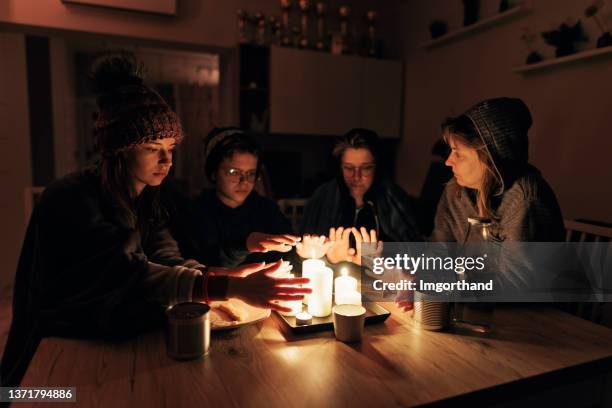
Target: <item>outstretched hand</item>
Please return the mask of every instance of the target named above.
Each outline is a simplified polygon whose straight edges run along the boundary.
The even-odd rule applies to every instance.
[[[330,228],[330,232],[329,239],[335,243],[328,252],[327,257],[331,263],[336,263],[344,261],[348,261],[361,266],[361,259],[362,255],[374,255],[372,254],[362,254],[361,243],[376,243],[376,249],[373,254],[382,253],[382,241],[378,241],[376,231],[372,229],[368,232],[366,228],[362,227],[358,229],[354,227],[350,228],[338,227],[340,228]],[[356,248],[350,248],[349,241],[351,233],[355,238]]]
[[[282,252],[289,252],[301,239],[300,237],[288,234],[280,234],[276,235],[258,232],[252,232],[247,238],[246,245],[248,252],[267,252],[271,251]]]
[[[303,236],[302,241],[297,243],[296,248],[297,253],[300,257],[305,258],[311,258],[318,259],[324,257],[327,253],[330,248],[334,245],[334,242],[327,237],[323,235],[319,236],[307,234]]]
[[[281,268],[283,260],[280,260],[271,264],[264,264],[266,263],[248,265],[250,273],[244,277],[232,276],[229,277],[228,291],[228,297],[235,297],[255,307],[271,309],[283,312],[291,312],[291,309],[273,301],[289,301],[302,300],[305,294],[309,294],[312,290],[309,288],[297,286],[309,283],[309,278],[277,278],[270,276]]]

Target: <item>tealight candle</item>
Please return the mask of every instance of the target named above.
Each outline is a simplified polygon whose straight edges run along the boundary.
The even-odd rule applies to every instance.
[[[331,315],[333,284],[333,271],[327,267],[309,272],[310,286],[312,290],[308,300],[308,313],[316,317],[325,317]]]
[[[304,311],[297,313],[295,317],[296,319],[296,324],[299,325],[310,325],[312,322],[312,316],[308,313]]]
[[[361,305],[361,298],[360,293],[359,296],[358,303],[356,303],[355,292],[359,293],[356,287],[358,287],[357,279],[349,276],[345,268],[342,269],[341,275],[335,279],[334,283],[335,291],[335,295],[334,299],[336,304],[356,304]]]

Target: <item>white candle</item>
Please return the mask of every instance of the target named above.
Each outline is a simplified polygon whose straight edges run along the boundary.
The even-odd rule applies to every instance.
[[[357,291],[348,291],[339,296],[337,296],[336,304],[339,305],[354,305],[361,306],[362,304],[361,297],[361,293]]]
[[[300,312],[296,314],[296,324],[299,325],[308,325],[312,323],[312,317],[309,313],[305,312]]]
[[[325,317],[331,315],[333,284],[333,272],[330,268],[324,267],[326,268],[314,270],[309,272],[310,286],[312,290],[308,300],[308,313],[316,317]]]
[[[341,275],[335,279],[334,283],[335,297],[334,299],[336,304],[358,304],[356,303],[351,303],[355,301],[354,292],[358,293],[357,286],[357,279],[352,277],[348,276],[348,272],[343,268]],[[348,297],[351,293],[350,298],[351,302],[348,302],[347,295]],[[361,297],[359,294],[359,306],[361,303]]]
[[[325,262],[319,259],[307,259],[302,262],[302,277],[309,278],[310,272],[318,270],[323,270],[325,267]],[[309,296],[311,295],[306,295],[304,299],[304,304],[308,305]]]
[[[291,308],[291,311],[287,312],[280,312],[281,315],[286,316],[293,316],[298,313],[302,310],[302,300],[296,300],[294,301],[282,301],[278,303],[282,305],[282,306]],[[295,277],[294,274],[288,273],[287,273],[283,276],[278,276],[280,277],[287,278],[291,278],[291,279]]]

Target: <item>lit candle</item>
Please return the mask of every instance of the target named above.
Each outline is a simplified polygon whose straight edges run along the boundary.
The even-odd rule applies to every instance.
[[[280,312],[281,315],[286,316],[293,316],[298,313],[302,310],[302,300],[295,300],[293,301],[282,301],[278,303],[282,305],[283,306],[291,308],[291,311],[287,312]],[[292,279],[295,277],[294,274],[288,273],[281,277],[287,278],[291,278]]]
[[[310,286],[312,290],[308,300],[308,313],[316,317],[325,317],[331,315],[333,284],[333,271],[329,268],[325,267],[322,269],[317,269],[309,272]]]
[[[319,259],[307,259],[302,262],[302,277],[309,278],[310,272],[318,270],[323,270],[325,267],[325,262]],[[304,304],[308,305],[309,296],[311,295],[306,295],[304,299]]]
[[[308,313],[303,311],[296,314],[296,324],[301,326],[302,325],[308,325],[312,323],[312,316]]]
[[[335,279],[334,283],[335,297],[334,299],[336,304],[356,304],[361,305],[361,296],[357,289],[357,281],[355,278],[348,276],[348,273],[345,268],[343,268],[340,276]],[[357,292],[359,295],[358,303],[353,303],[356,302],[354,293]]]

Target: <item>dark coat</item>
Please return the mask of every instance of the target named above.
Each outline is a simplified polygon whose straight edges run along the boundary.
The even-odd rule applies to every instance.
[[[379,239],[383,241],[396,242],[404,242],[421,241],[421,236],[415,220],[415,215],[410,198],[400,187],[384,179],[377,179],[364,196],[364,202],[372,202],[379,229]],[[350,227],[354,226],[370,228],[377,223],[367,220],[355,223],[356,207],[355,202],[344,182],[340,176],[319,187],[310,199],[305,209],[302,232],[306,234],[328,235],[330,227]]]
[[[103,192],[98,171],[91,169],[69,175],[48,186],[32,214],[22,248],[15,280],[13,300],[13,319],[1,366],[2,384],[14,386],[18,384],[42,337],[47,336],[89,337],[107,339],[121,339],[146,330],[161,327],[165,321],[163,303],[157,296],[167,290],[166,286],[176,283],[168,274],[152,275],[148,270],[148,261],[169,265],[177,265],[183,262],[175,242],[163,226],[163,220],[153,217],[152,213],[142,212],[137,227],[130,227],[119,219],[116,204]],[[148,200],[148,186],[141,195],[141,200]]]
[[[290,221],[282,214],[277,204],[273,201],[260,195],[254,191],[249,195],[241,206],[234,208],[228,207],[219,200],[214,189],[206,189],[197,198],[190,203],[185,202],[185,198],[173,199],[175,203],[182,203],[171,212],[172,224],[172,232],[178,241],[182,253],[187,257],[196,259],[205,265],[212,266],[234,267],[241,264],[266,261],[271,262],[279,259],[284,254],[275,252],[249,254],[246,248],[246,239],[251,232],[260,232],[272,234],[293,234]]]

